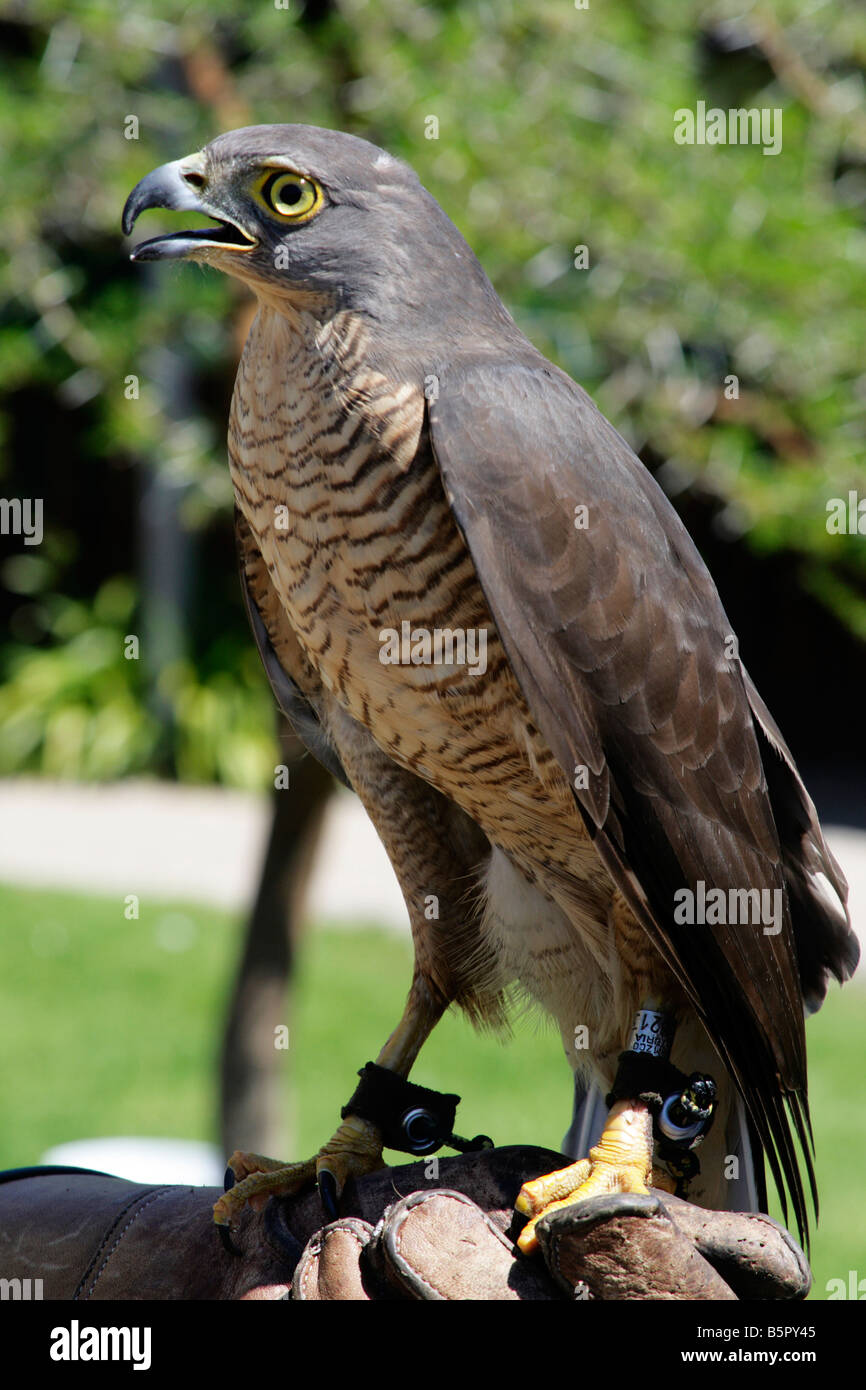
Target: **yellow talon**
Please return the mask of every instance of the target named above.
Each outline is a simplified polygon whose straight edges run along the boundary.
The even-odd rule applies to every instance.
[[[517,1211],[529,1217],[537,1216],[551,1204],[565,1198],[584,1182],[589,1175],[592,1166],[588,1159],[583,1159],[567,1168],[550,1173],[523,1185],[515,1205]]]
[[[638,1102],[622,1101],[614,1105],[609,1113],[599,1143],[591,1149],[588,1158],[524,1184],[515,1204],[516,1210],[532,1218],[520,1234],[517,1243],[523,1253],[531,1254],[539,1247],[534,1227],[541,1216],[604,1192],[648,1193],[652,1176],[652,1117],[646,1106]]]

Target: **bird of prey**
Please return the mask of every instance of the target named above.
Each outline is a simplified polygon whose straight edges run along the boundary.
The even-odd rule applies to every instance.
[[[348,1178],[383,1167],[382,1077],[399,1088],[443,1011],[455,1004],[477,1025],[503,1026],[512,1003],[529,1000],[553,1016],[574,1072],[610,1095],[604,1130],[585,1158],[524,1185],[516,1206],[530,1218],[519,1243],[530,1252],[540,1214],[599,1192],[646,1192],[650,1182],[673,1183],[702,1205],[725,1206],[732,1159],[753,1173],[756,1204],[765,1204],[764,1159],[807,1236],[806,1174],[814,1196],[803,1014],[820,1006],[830,975],[844,981],[858,963],[844,880],[784,739],[747,673],[710,574],[665,494],[583,389],[536,350],[514,324],[466,241],[406,163],[347,133],[294,124],[240,128],[146,176],[123,210],[126,233],[146,208],[204,213],[214,225],[157,237],[135,247],[134,261],[194,260],[238,278],[259,300],[234,387],[228,441],[242,579],[252,627],[276,696],[309,749],[357,792],[393,863],[411,920],[416,962],[406,1008],[333,1136],[311,1161],[288,1164],[241,1153],[229,1160],[239,1181],[216,1205],[216,1221],[315,1179],[334,1196]],[[713,1086],[716,1118],[692,1166],[677,1161],[709,1123]]]

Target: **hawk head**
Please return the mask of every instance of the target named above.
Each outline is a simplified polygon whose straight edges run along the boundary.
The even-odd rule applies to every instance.
[[[217,225],[156,237],[135,247],[132,260],[183,259],[204,262],[245,282],[259,297],[280,306],[309,307],[327,312],[348,309],[361,312],[396,340],[417,343],[417,334],[442,333],[443,320],[481,322],[512,323],[466,241],[408,165],[366,141],[345,133],[295,124],[248,127],[219,136],[203,150],[155,169],[134,188],[123,211],[123,230],[128,236],[142,210],[157,207],[207,215]]]

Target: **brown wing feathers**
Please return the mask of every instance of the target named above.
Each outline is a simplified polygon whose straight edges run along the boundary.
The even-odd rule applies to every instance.
[[[430,406],[432,440],[443,479],[506,650],[534,716],[570,779],[577,764],[589,768],[587,786],[574,794],[601,857],[645,929],[691,997],[747,1102],[752,1123],[782,1194],[787,1183],[801,1233],[807,1230],[806,1204],[791,1124],[799,1138],[813,1197],[814,1180],[809,1152],[803,1001],[789,897],[801,844],[781,846],[747,685],[715,587],[677,515],[636,457],[579,387],[529,350],[524,361],[505,368],[472,361],[441,372],[439,399]],[[781,894],[781,929],[773,935],[746,924],[681,925],[674,922],[675,891],[702,882],[710,889],[764,889]],[[846,976],[852,950],[842,902],[835,916],[799,895],[799,957]],[[824,842],[808,841],[817,858]]]

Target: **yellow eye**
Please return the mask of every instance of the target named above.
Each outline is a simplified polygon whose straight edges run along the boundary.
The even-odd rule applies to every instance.
[[[316,184],[300,175],[294,173],[278,172],[267,177],[260,190],[263,199],[269,208],[280,216],[295,219],[310,213],[316,209],[321,199],[320,190]]]

